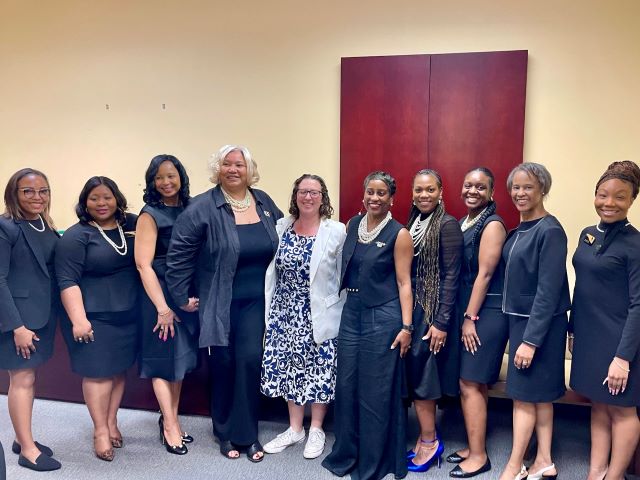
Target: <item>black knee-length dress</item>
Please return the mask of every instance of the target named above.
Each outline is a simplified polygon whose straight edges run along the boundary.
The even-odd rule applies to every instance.
[[[508,319],[502,312],[502,296],[504,273],[504,265],[502,260],[496,267],[481,309],[478,313],[479,319],[475,325],[477,334],[481,343],[478,347],[477,351],[473,354],[461,347],[461,366],[460,375],[462,379],[483,384],[495,383],[498,378],[508,338],[509,326]],[[497,221],[504,224],[501,217],[494,214],[486,218],[481,226],[477,241],[473,245],[473,237],[475,228],[470,228],[463,232],[464,240],[464,254],[461,270],[461,276],[458,306],[458,315],[463,315],[468,305],[479,268],[478,259],[481,239],[485,228],[489,223]]]
[[[173,207],[161,205],[145,205],[140,214],[147,213],[152,217],[157,227],[157,239],[152,267],[160,283],[165,300],[169,306],[179,318],[181,322],[174,322],[175,337],[169,336],[166,341],[161,340],[153,330],[157,322],[157,310],[145,291],[141,296],[141,306],[142,328],[140,333],[141,339],[141,352],[139,364],[139,373],[142,378],[161,378],[168,381],[181,381],[186,374],[196,368],[198,357],[197,335],[198,331],[198,312],[189,313],[182,310],[176,305],[168,291],[165,280],[166,266],[166,255],[174,223],[179,214],[185,209],[181,206]]]
[[[123,228],[127,249],[126,254],[120,254],[107,241],[96,227],[83,222],[77,223],[67,230],[57,245],[55,265],[60,291],[79,285],[87,318],[91,322],[95,341],[87,344],[76,342],[73,337],[71,320],[64,318],[61,322],[62,333],[70,355],[72,370],[83,377],[102,378],[113,376],[124,372],[135,363],[138,351],[139,309],[138,299],[141,285],[134,259],[134,238],[136,215],[127,214]],[[104,230],[106,236],[117,245],[122,245],[118,229]]]
[[[625,221],[589,227],[582,231],[577,249],[573,257],[576,279],[571,317],[571,327],[575,333],[570,384],[573,389],[596,402],[625,407],[640,406],[640,356],[638,352],[640,348],[640,232]],[[612,396],[603,381],[608,374],[609,366],[615,356],[630,362],[630,369],[626,391]]]

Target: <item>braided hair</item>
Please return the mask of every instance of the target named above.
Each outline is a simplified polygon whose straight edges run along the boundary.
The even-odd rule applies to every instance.
[[[598,181],[595,189],[596,193],[602,183],[611,179],[617,179],[631,183],[632,189],[632,196],[635,200],[639,192],[640,186],[640,167],[635,163],[628,160],[623,161],[617,161],[610,164],[607,169],[602,175]]]
[[[490,200],[484,210],[481,212],[480,217],[474,227],[472,238],[472,256],[469,263],[471,266],[477,251],[477,246],[480,241],[482,231],[484,227],[484,223],[491,215],[495,214],[497,207],[495,201]],[[471,173],[477,171],[482,173],[488,177],[489,181],[489,189],[493,191],[495,179],[494,175],[491,170],[485,167],[478,167],[468,171],[465,175],[465,177]]]
[[[418,246],[416,281],[416,290],[414,298],[414,306],[418,304],[422,307],[425,313],[423,322],[432,325],[433,317],[439,304],[440,286],[440,272],[439,257],[441,222],[445,212],[444,202],[440,201],[436,208],[431,213],[431,221],[423,238]],[[414,181],[418,176],[427,175],[434,177],[439,188],[442,189],[442,181],[440,175],[433,169],[422,169],[414,177]],[[410,228],[413,223],[421,214],[420,210],[412,203],[407,228]]]

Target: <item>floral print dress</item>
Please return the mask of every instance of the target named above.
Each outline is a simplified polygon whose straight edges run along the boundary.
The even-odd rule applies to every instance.
[[[310,260],[316,237],[298,235],[290,227],[284,232],[275,258],[276,286],[269,310],[265,336],[265,349],[263,358],[261,378],[261,390],[264,395],[271,397],[281,397],[288,401],[292,401],[301,406],[307,402],[326,403],[333,401],[336,377],[336,355],[337,339],[330,339],[318,345],[314,342],[310,306]]]

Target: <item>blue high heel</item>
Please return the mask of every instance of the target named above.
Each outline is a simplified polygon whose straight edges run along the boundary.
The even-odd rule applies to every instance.
[[[431,445],[438,442],[434,455],[426,462],[420,465],[416,464],[410,459],[407,460],[407,467],[409,471],[416,472],[426,472],[433,464],[437,462],[439,468],[441,467],[442,457],[444,450],[444,445],[437,437],[431,441],[425,441],[421,439],[420,443],[424,444]]]

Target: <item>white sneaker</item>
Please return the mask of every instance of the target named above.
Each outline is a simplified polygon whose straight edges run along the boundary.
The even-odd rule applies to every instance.
[[[277,437],[264,445],[264,452],[271,454],[280,453],[288,447],[295,444],[303,442],[306,436],[304,428],[299,432],[295,432],[290,426],[286,431],[276,436]]]
[[[307,459],[314,459],[320,456],[323,452],[325,445],[325,434],[323,430],[319,428],[312,427],[309,431],[309,437],[306,444],[303,455]]]

